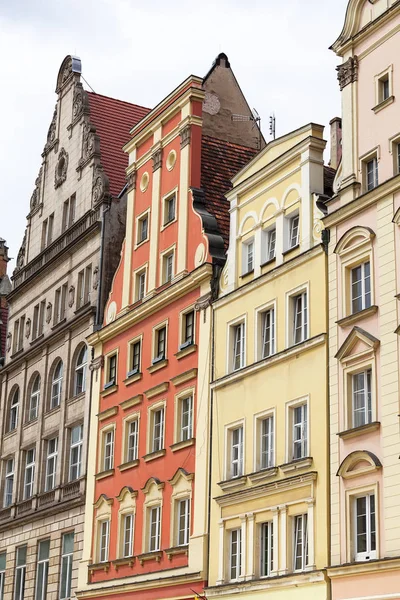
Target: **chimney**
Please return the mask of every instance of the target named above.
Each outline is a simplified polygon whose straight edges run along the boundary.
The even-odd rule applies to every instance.
[[[342,156],[342,120],[338,117],[334,117],[330,122],[330,161],[329,166],[334,169],[337,170],[339,164]]]
[[[4,239],[0,237],[0,279],[6,274],[7,268],[7,262],[9,261],[8,254],[8,248]]]

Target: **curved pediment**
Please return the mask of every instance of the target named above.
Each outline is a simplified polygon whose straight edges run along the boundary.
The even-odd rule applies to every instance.
[[[94,507],[97,509],[101,508],[104,505],[110,506],[113,504],[113,500],[114,499],[110,498],[104,494],[101,494],[98,499],[94,504]]]
[[[134,490],[129,486],[124,486],[116,498],[120,503],[124,501],[125,498],[128,494],[133,499],[137,497],[138,492]]]
[[[150,492],[153,486],[155,486],[157,490],[161,490],[163,489],[165,484],[158,479],[159,478],[152,477],[147,480],[147,481],[145,485],[142,489],[143,492],[146,496]]]
[[[189,473],[184,469],[181,467],[179,467],[172,478],[168,481],[172,486],[176,486],[176,485],[180,479],[184,479],[187,482],[192,481],[194,477],[194,473]]]
[[[355,226],[347,231],[340,239],[336,245],[334,252],[340,256],[348,253],[358,249],[366,244],[370,244],[375,236],[375,234],[373,230],[367,227]]]
[[[363,449],[362,451],[355,451],[348,455],[342,462],[337,472],[337,475],[345,479],[357,477],[371,472],[376,471],[382,467],[380,460],[372,453]]]
[[[344,45],[354,36],[360,31],[375,20],[384,12],[389,8],[386,0],[349,0],[346,12],[344,24],[341,32],[336,41],[332,44],[331,49],[340,55]]]

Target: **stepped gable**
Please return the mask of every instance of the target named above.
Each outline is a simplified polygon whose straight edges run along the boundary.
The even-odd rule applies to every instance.
[[[148,113],[150,109],[92,92],[88,92],[90,111],[90,120],[96,128],[96,133],[100,138],[101,162],[110,182],[110,192],[113,197],[118,196],[125,184],[125,170],[128,165],[128,155],[122,149],[129,139],[131,129]]]
[[[258,152],[258,150],[224,141],[213,137],[204,135],[202,138],[201,173],[201,186],[205,193],[205,204],[207,211],[214,215],[217,221],[219,231],[223,238],[225,252],[229,243],[230,214],[229,213],[230,203],[224,196],[232,187],[231,180]]]

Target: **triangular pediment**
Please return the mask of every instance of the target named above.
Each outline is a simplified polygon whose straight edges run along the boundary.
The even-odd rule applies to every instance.
[[[380,341],[371,334],[359,327],[355,326],[349,334],[335,356],[339,360],[343,360],[352,357],[361,357],[367,353],[374,352],[379,345]]]

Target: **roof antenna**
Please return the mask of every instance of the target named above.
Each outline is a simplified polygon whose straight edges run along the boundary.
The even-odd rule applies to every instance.
[[[257,125],[259,135],[258,140],[258,149],[261,150],[261,118],[259,114],[254,107],[252,110],[252,116],[248,115],[232,114],[231,117],[232,121],[237,122],[244,122],[253,121],[253,128]]]
[[[81,77],[89,87],[94,94],[95,92],[94,90],[83,76],[81,73]]]
[[[276,120],[275,115],[276,114],[272,113],[269,118],[269,128],[270,134],[272,137],[274,141],[276,137]]]

